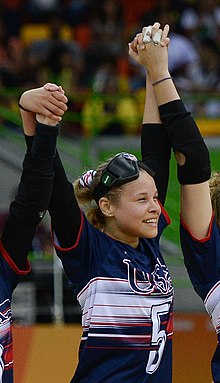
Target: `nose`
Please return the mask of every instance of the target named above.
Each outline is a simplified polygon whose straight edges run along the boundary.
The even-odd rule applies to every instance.
[[[159,216],[161,212],[161,208],[160,205],[158,201],[158,199],[154,199],[154,197],[151,201],[151,203],[149,208],[149,212],[154,212],[158,214]]]

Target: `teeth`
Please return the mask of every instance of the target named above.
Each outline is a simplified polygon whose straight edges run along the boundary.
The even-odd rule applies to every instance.
[[[156,223],[157,222],[156,219],[148,219],[150,220],[146,220],[143,222],[150,223]]]

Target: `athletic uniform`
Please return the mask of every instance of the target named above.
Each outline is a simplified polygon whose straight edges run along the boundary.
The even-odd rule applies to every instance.
[[[83,333],[79,353],[79,363],[71,382],[76,383],[88,382],[93,383],[117,383],[121,382],[138,383],[172,383],[172,378],[173,288],[171,278],[159,249],[159,239],[164,229],[169,222],[169,218],[163,208],[159,221],[158,236],[153,239],[140,239],[138,248],[135,249],[127,244],[113,239],[91,225],[80,210],[74,195],[73,187],[68,181],[58,155],[55,160],[55,177],[53,193],[49,210],[51,216],[56,250],[82,309],[82,319]],[[142,157],[145,163],[152,167],[150,152],[147,147],[151,144],[153,152],[157,145],[151,143],[146,129],[161,129],[161,123],[154,126],[144,126],[142,141]],[[165,196],[167,181],[167,175],[163,178],[163,190],[159,189],[161,195]],[[145,145],[145,134],[148,139]]]
[[[203,300],[205,307],[211,318],[212,322],[217,334],[218,341],[216,350],[212,359],[211,365],[213,378],[214,383],[220,383],[220,245],[219,247],[220,239],[220,233],[214,217],[211,222],[209,232],[206,238],[197,241],[191,234],[184,222],[182,220],[180,229],[181,237],[181,244],[184,257],[184,261],[191,281],[196,292]]]
[[[160,224],[160,229],[157,239],[140,239],[139,249],[135,249],[128,245],[111,238],[95,228],[83,217],[79,236],[75,245],[69,249],[63,249],[56,245],[57,253],[61,260],[67,275],[73,286],[82,310],[82,317],[83,333],[80,347],[79,362],[75,375],[71,382],[130,382],[138,383],[149,382],[171,382],[172,360],[172,332],[173,288],[170,276],[159,249],[159,236],[169,220],[166,215],[161,215]]]
[[[11,301],[12,293],[16,287],[19,281],[21,276],[27,274],[30,269],[28,264],[26,270],[19,270],[13,262],[1,243],[0,244],[0,381],[9,383],[13,382],[13,358],[12,341],[11,318]]]
[[[13,383],[13,361],[12,324],[11,301],[13,292],[20,280],[22,276],[27,274],[30,270],[30,266],[27,257],[35,232],[36,227],[43,217],[45,212],[48,207],[52,191],[54,174],[52,170],[55,151],[56,137],[58,133],[58,128],[49,128],[38,124],[36,138],[33,142],[33,149],[26,156],[23,163],[23,170],[17,194],[15,200],[10,207],[10,214],[3,231],[0,242],[0,383]],[[48,140],[52,144],[48,145]],[[46,147],[49,151],[45,151]],[[48,133],[47,137],[44,136]]]
[[[220,231],[213,216],[210,226],[208,234],[205,238],[198,240],[192,236],[185,223],[181,219],[180,228],[180,236],[185,265],[193,286],[198,295],[202,298],[205,307],[211,318],[213,324],[216,330],[218,341],[216,350],[212,360],[212,371],[214,383],[220,383],[220,245]],[[204,149],[204,143],[200,146],[202,139],[194,120],[189,112],[187,112],[181,100],[176,100],[159,107],[160,116],[165,128],[168,133],[173,148],[185,154],[187,159],[186,164],[182,167],[178,167],[178,178],[180,183],[187,184],[200,183],[209,180],[209,161],[206,149],[203,156],[200,151]],[[194,155],[190,152],[194,144]],[[198,162],[200,165],[198,169]]]

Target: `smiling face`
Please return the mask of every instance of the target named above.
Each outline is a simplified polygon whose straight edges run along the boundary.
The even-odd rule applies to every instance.
[[[154,238],[158,232],[158,221],[161,210],[158,200],[158,194],[154,180],[146,171],[140,170],[138,179],[124,184],[122,188],[120,200],[116,204],[110,203],[111,217],[106,220],[106,224],[104,232],[110,236],[116,239],[129,244],[134,247],[138,246],[139,237],[150,238]]]

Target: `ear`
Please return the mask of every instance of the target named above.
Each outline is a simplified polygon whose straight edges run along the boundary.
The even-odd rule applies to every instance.
[[[113,212],[112,206],[109,200],[105,197],[101,197],[99,201],[99,207],[103,214],[107,217],[111,217],[113,215],[112,211]]]

